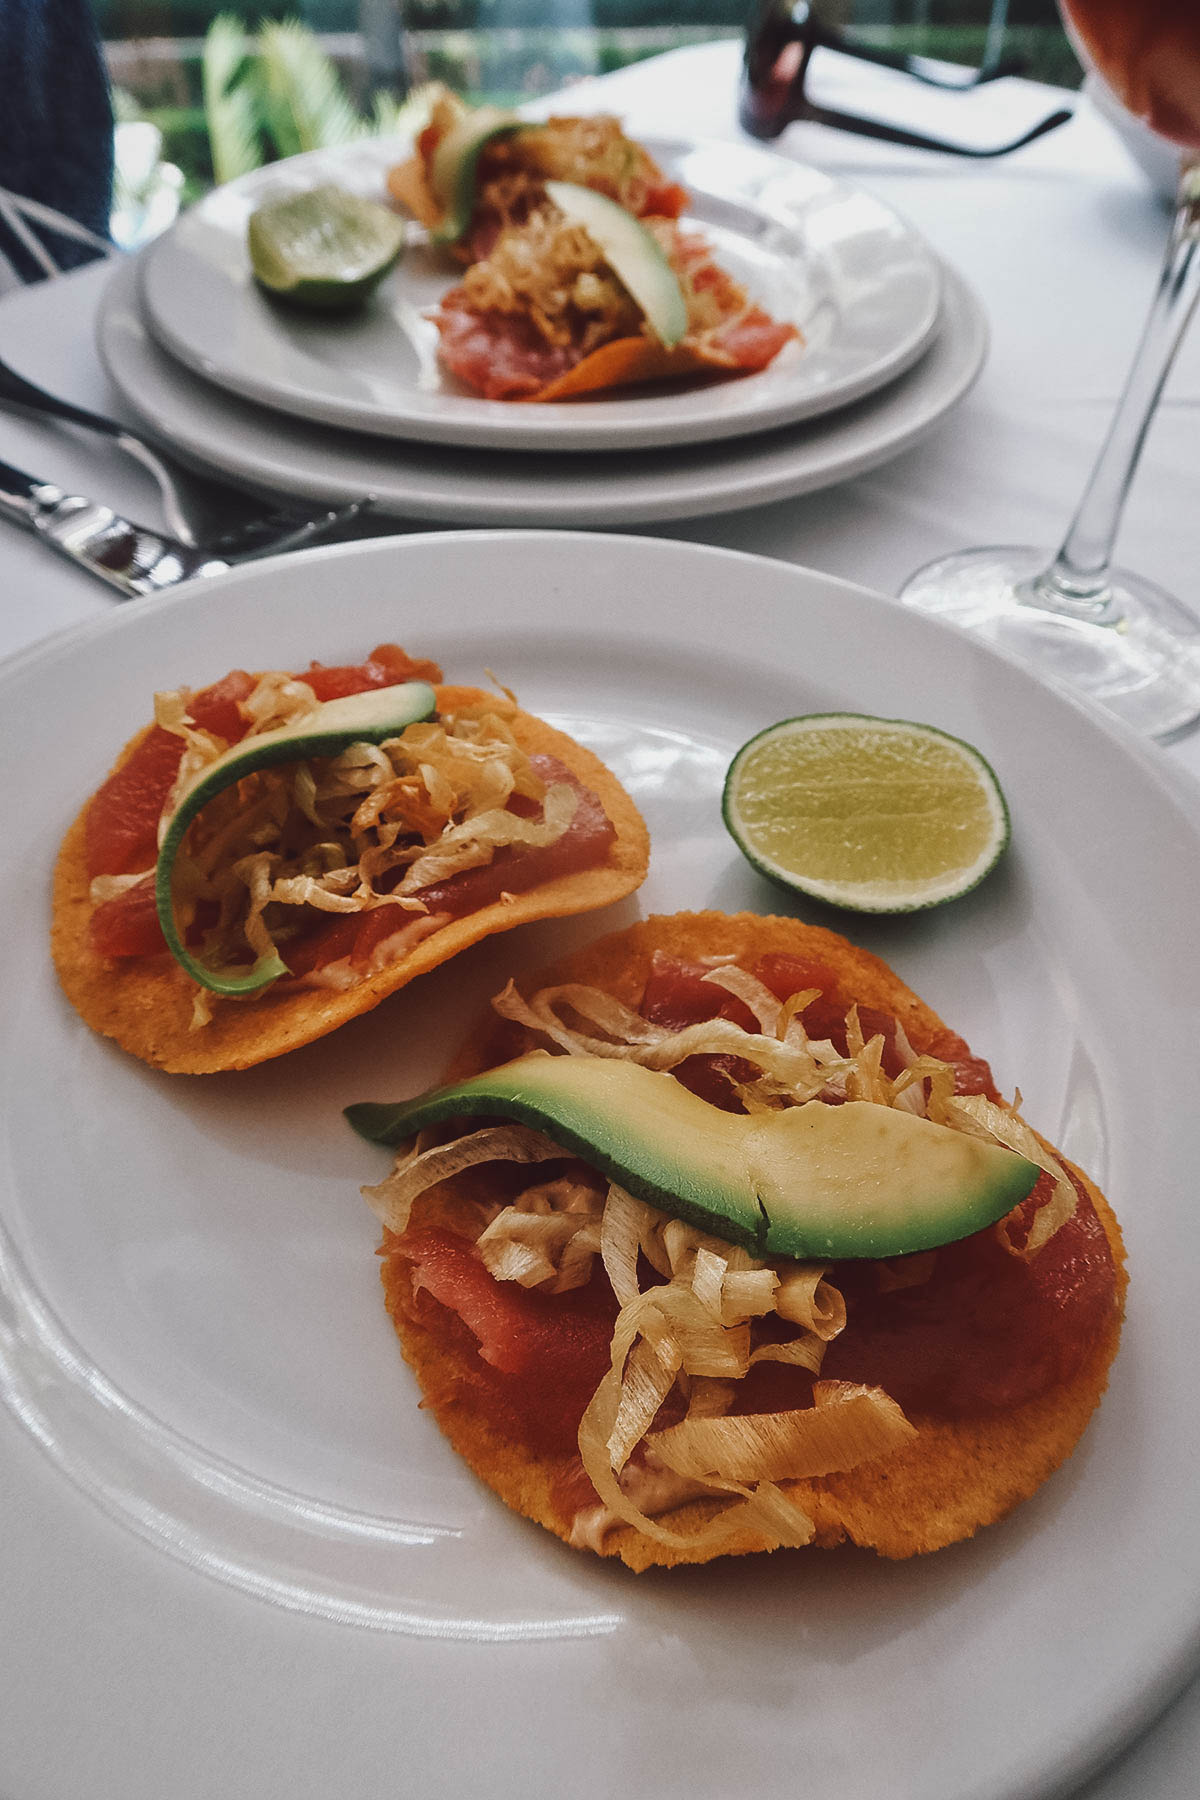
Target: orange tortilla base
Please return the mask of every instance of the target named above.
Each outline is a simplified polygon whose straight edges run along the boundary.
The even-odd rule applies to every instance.
[[[1019,1407],[953,1421],[910,1415],[920,1434],[905,1450],[847,1473],[782,1484],[814,1521],[817,1549],[850,1542],[897,1560],[943,1548],[1000,1519],[1035,1491],[1072,1453],[1103,1393],[1119,1340],[1126,1279],[1121,1231],[1102,1194],[1081,1175],[1109,1241],[1117,1271],[1117,1302],[1109,1328],[1082,1369],[1070,1381]],[[747,960],[776,951],[812,957],[831,967],[860,1002],[890,1011],[901,1020],[914,1046],[933,1052],[950,1034],[947,1027],[882,961],[830,931],[785,918],[700,913],[650,918],[624,932],[613,934],[519,984],[524,994],[563,981],[594,985],[636,1005],[656,949],[683,960],[730,952]],[[411,1317],[411,1264],[385,1250],[381,1272],[386,1298],[404,1353],[443,1432],[466,1462],[509,1506],[569,1542],[570,1524],[554,1506],[554,1486],[567,1467],[566,1459],[541,1458],[495,1431],[473,1401],[472,1358],[430,1324]],[[698,1554],[663,1545],[624,1524],[606,1534],[600,1554],[619,1558],[635,1571],[769,1549],[752,1534]],[[517,1026],[495,1019],[486,1022],[447,1071],[447,1079],[462,1079],[535,1045]],[[451,1182],[422,1199],[422,1219],[466,1230],[472,1217]],[[697,1500],[669,1515],[672,1529],[688,1531],[723,1507],[725,1500]]]
[[[699,374],[728,374],[740,372],[733,359],[713,352],[701,344],[684,340],[669,349],[647,336],[615,339],[587,355],[570,370],[546,384],[536,394],[525,396],[522,403],[537,403],[574,398],[589,392]]]
[[[169,954],[106,960],[93,951],[89,930],[92,911],[85,845],[86,806],[68,831],[56,865],[53,896],[52,951],[62,989],[87,1024],[143,1060],[170,1073],[209,1073],[252,1066],[311,1042],[373,1008],[397,990],[483,938],[534,920],[576,914],[609,905],[638,888],[647,871],[650,842],[641,816],[621,785],[594,754],[533,716],[472,688],[441,686],[436,689],[442,711],[483,698],[494,699],[524,751],[555,756],[598,796],[617,834],[607,860],[596,867],[563,876],[444,924],[394,963],[344,990],[279,984],[247,1002],[216,999],[212,1020],[200,1029],[191,1028],[196,986]],[[138,733],[118,759],[118,767],[144,734]]]

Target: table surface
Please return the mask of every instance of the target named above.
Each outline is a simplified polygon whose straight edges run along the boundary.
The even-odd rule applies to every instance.
[[[966,545],[1060,539],[1116,402],[1152,292],[1167,226],[1167,209],[1103,118],[1083,99],[1072,123],[1007,160],[973,164],[856,139],[810,125],[792,127],[777,148],[867,187],[904,213],[975,287],[989,316],[993,339],[988,365],[969,398],[922,444],[869,476],[823,493],[714,518],[645,529],[648,534],[732,547],[815,567],[890,594],[931,558]],[[1177,359],[1153,425],[1118,544],[1119,558],[1200,609],[1200,331],[1193,331]],[[53,391],[103,411],[119,410],[93,354],[93,320],[107,271],[100,265],[0,300],[0,355]],[[736,45],[717,44],[676,52],[571,91],[572,106],[618,110],[634,131],[735,138]],[[101,586],[14,529],[0,526],[0,656],[101,613],[113,605]],[[62,1484],[4,1420],[0,1508],[31,1540],[49,1518],[69,1564],[128,1566],[134,1546]],[[157,495],[140,472],[83,435],[0,415],[0,457],[150,522],[158,519]],[[1198,1680],[1139,1743],[1085,1791],[1090,1800],[1173,1800],[1194,1788],[1187,1774],[1200,1768],[1200,1685]],[[1057,92],[1010,80],[970,98],[922,99],[925,127],[1002,138],[1062,100]],[[908,93],[891,79],[858,70],[845,74],[863,108],[905,105]],[[1187,783],[1200,778],[1199,730],[1156,754]],[[5,1674],[8,1694],[35,1679],[37,1657]],[[163,1595],[188,1576],[163,1564]]]

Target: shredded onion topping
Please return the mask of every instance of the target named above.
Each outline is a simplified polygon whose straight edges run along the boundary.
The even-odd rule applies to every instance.
[[[578,1449],[599,1503],[577,1513],[571,1541],[601,1548],[607,1532],[624,1523],[663,1545],[704,1553],[747,1535],[767,1547],[809,1543],[815,1530],[792,1485],[888,1457],[911,1443],[917,1431],[883,1389],[816,1379],[810,1405],[768,1414],[736,1410],[739,1383],[762,1361],[789,1364],[819,1377],[826,1346],[846,1327],[846,1302],[823,1265],[763,1259],[655,1209],[577,1163],[569,1174],[531,1183],[510,1204],[481,1207],[476,1251],[495,1279],[559,1294],[589,1282],[598,1255],[619,1307],[610,1347],[610,1367],[580,1420]],[[624,1058],[666,1071],[697,1054],[736,1055],[755,1071],[736,1091],[747,1109],[851,1098],[918,1111],[936,1121],[1011,1148],[1054,1176],[1053,1196],[1037,1210],[1023,1244],[1011,1237],[1014,1214],[994,1228],[1012,1254],[1032,1257],[1070,1215],[1077,1201],[1071,1182],[1015,1110],[979,1096],[955,1096],[953,1067],[914,1050],[899,1026],[893,1039],[900,1072],[892,1078],[883,1069],[883,1035],[864,1036],[856,1006],[846,1013],[847,1054],[806,1033],[803,1012],[820,990],[810,989],[781,1004],[757,978],[733,964],[710,968],[704,979],[738,998],[754,1016],[756,1031],[721,1018],[676,1029],[653,1023],[603,992],[577,983],[545,988],[526,999],[511,983],[493,1003],[496,1011],[567,1054]],[[489,1161],[564,1161],[563,1149],[537,1132],[512,1125],[470,1130],[450,1143],[402,1154],[393,1175],[366,1196],[389,1229],[403,1233],[422,1192],[465,1168]],[[937,1252],[878,1264],[881,1292],[929,1280]],[[680,1527],[662,1519],[695,1500],[705,1504]],[[669,1399],[675,1422],[658,1426],[658,1415]]]
[[[202,956],[226,967],[280,953],[326,916],[391,909],[400,935],[408,919],[428,912],[421,893],[461,873],[490,863],[501,848],[552,845],[570,829],[578,806],[577,791],[567,782],[544,783],[512,732],[515,701],[499,694],[461,707],[435,720],[412,725],[381,745],[355,743],[339,756],[270,767],[251,774],[215,797],[194,821],[177,856],[174,884],[180,929],[185,935],[199,922]],[[189,689],[157,694],[154,721],[185,744],[179,772],[157,827],[160,844],[181,796],[228,747],[225,739],[193,726],[188,713]],[[238,708],[249,727],[242,741],[301,721],[319,706],[311,686],[289,675],[275,671],[262,676]],[[94,905],[121,891],[111,877],[100,877],[91,890]],[[152,872],[145,870],[115,880],[132,887]],[[197,1025],[212,1015],[207,1004],[197,1013]]]

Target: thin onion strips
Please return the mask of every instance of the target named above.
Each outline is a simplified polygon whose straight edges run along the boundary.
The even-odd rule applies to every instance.
[[[579,1454],[600,1503],[577,1514],[572,1540],[600,1545],[606,1532],[622,1522],[665,1545],[702,1554],[747,1534],[769,1547],[810,1542],[815,1527],[787,1486],[892,1455],[913,1441],[915,1429],[883,1389],[816,1379],[810,1405],[766,1415],[733,1411],[739,1384],[762,1361],[788,1364],[819,1377],[825,1348],[846,1326],[846,1303],[823,1265],[767,1261],[664,1214],[587,1170],[530,1186],[511,1204],[482,1209],[477,1251],[494,1277],[556,1294],[589,1281],[598,1255],[620,1308],[610,1344],[610,1365],[579,1423]],[[883,1071],[884,1037],[866,1037],[855,1006],[846,1015],[847,1053],[807,1035],[802,1016],[816,989],[781,1004],[753,975],[726,963],[704,977],[748,1006],[758,1030],[721,1018],[675,1030],[653,1023],[599,990],[573,983],[544,989],[527,1000],[511,984],[494,1002],[496,1012],[550,1042],[560,1053],[627,1058],[650,1068],[671,1069],[694,1054],[737,1055],[756,1072],[740,1089],[748,1105],[795,1105],[816,1097],[852,1097],[919,1111],[942,1123],[1006,1146],[1051,1171],[1055,1186],[1019,1249],[1001,1222],[1001,1240],[1014,1254],[1032,1256],[1074,1210],[1071,1182],[1014,1110],[979,1096],[954,1096],[954,1068],[914,1049],[899,1028],[894,1039],[901,1070],[893,1079]],[[390,1179],[366,1194],[380,1217],[393,1231],[404,1231],[421,1192],[464,1168],[493,1159],[532,1163],[564,1157],[555,1143],[521,1126],[473,1130],[452,1143],[403,1156]],[[880,1266],[883,1289],[927,1281],[935,1253]],[[700,1522],[680,1531],[661,1517],[699,1498],[707,1502]],[[677,1423],[656,1427],[657,1416],[671,1395]],[[758,1336],[757,1323],[770,1317],[791,1328]]]

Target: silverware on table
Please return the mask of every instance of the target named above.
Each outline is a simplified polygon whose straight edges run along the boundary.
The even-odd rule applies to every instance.
[[[183,545],[194,549],[209,548],[218,542],[249,550],[254,534],[272,542],[287,531],[307,527],[314,518],[338,520],[341,515],[285,503],[259,501],[242,489],[212,476],[179,470],[145,438],[120,422],[63,399],[43,389],[0,359],[0,406],[24,414],[56,419],[105,437],[142,466],[152,476],[159,490],[167,528]],[[224,521],[215,530],[210,521]],[[353,516],[369,503],[363,501]]]
[[[220,573],[237,564],[275,553],[296,549],[353,523],[366,509],[368,502],[358,502],[302,517],[289,513],[282,522],[260,519],[197,546],[130,521],[109,508],[0,462],[0,518],[7,518],[40,536],[49,546],[99,578],[125,598],[157,593],[193,578]]]

